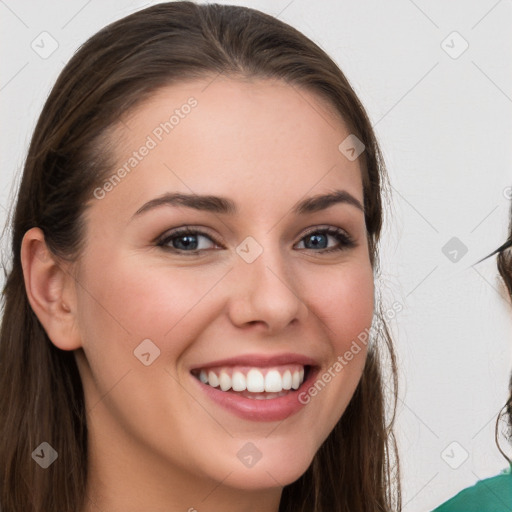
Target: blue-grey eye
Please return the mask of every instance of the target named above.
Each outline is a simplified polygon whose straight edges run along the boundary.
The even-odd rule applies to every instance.
[[[210,249],[216,246],[216,243],[207,235],[198,231],[188,230],[182,230],[169,234],[157,244],[167,249],[179,251],[189,252]]]
[[[323,249],[328,247],[328,238],[326,234],[313,234],[306,237],[305,236],[305,240],[309,240],[310,245],[309,247],[307,242],[305,243],[305,247],[309,249],[314,248],[314,249],[319,248]]]
[[[320,249],[316,252],[321,252],[325,253],[338,250],[354,247],[355,243],[347,233],[340,229],[330,227],[332,228],[318,229],[312,231],[302,238],[298,245],[302,244],[302,248],[310,250]],[[329,243],[331,238],[335,243]]]

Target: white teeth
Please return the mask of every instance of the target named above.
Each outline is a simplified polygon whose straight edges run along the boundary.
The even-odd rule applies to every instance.
[[[231,390],[235,392],[244,392],[255,393],[247,398],[264,399],[275,398],[286,395],[289,390],[297,390],[304,380],[304,367],[299,365],[291,365],[291,368],[284,369],[272,368],[264,369],[252,368],[247,372],[247,368],[241,369],[230,367],[218,368],[214,371],[201,369],[196,376],[202,383],[221,390],[227,392]],[[261,393],[261,395],[256,395],[256,393]]]
[[[234,391],[238,391],[238,392],[246,390],[246,379],[245,375],[241,372],[236,370],[233,374],[232,379],[232,388]]]
[[[248,391],[253,392],[263,392],[265,389],[265,384],[264,386],[265,381],[262,373],[258,370],[254,368],[248,371],[246,382],[246,386]]]
[[[300,384],[300,376],[298,371],[294,371],[292,377],[292,387],[295,391],[296,390],[299,388]]]
[[[266,392],[279,392],[283,389],[282,382],[282,378],[280,374],[277,370],[271,370],[266,374],[264,384],[264,388]]]
[[[208,374],[208,382],[210,386],[215,387],[219,386],[219,380],[216,374],[212,371],[211,370]]]
[[[282,382],[282,386],[284,390],[288,390],[291,389],[292,385],[292,376],[290,371],[288,370],[286,370],[283,375]]]
[[[232,388],[231,387],[231,379],[229,375],[225,371],[221,371],[219,378],[220,387],[222,391],[227,391]]]

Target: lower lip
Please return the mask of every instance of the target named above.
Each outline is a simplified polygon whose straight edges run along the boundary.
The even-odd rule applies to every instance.
[[[225,392],[203,383],[193,376],[191,376],[203,392],[215,402],[227,410],[244,419],[252,421],[281,421],[300,411],[305,406],[299,401],[298,396],[304,389],[308,389],[313,381],[319,370],[310,368],[308,377],[297,390],[292,390],[286,395],[278,398],[258,400],[244,397],[236,393],[230,392]]]

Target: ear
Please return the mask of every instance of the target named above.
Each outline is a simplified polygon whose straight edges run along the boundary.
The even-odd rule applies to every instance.
[[[25,233],[21,248],[21,261],[23,270],[25,286],[29,302],[32,308],[53,344],[63,350],[73,350],[82,347],[76,320],[76,294],[75,281],[68,268],[69,264],[58,260],[48,248],[42,230],[38,228],[33,228]]]

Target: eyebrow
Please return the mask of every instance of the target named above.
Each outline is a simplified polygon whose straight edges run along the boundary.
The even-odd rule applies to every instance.
[[[176,193],[167,193],[159,197],[149,201],[135,212],[134,217],[146,212],[162,206],[182,206],[198,210],[221,214],[235,214],[238,210],[236,204],[230,199],[218,196]],[[336,204],[346,204],[351,205],[364,212],[364,208],[360,201],[348,192],[343,190],[336,190],[330,193],[311,197],[301,201],[292,208],[293,213],[300,215],[317,212],[328,208]]]

